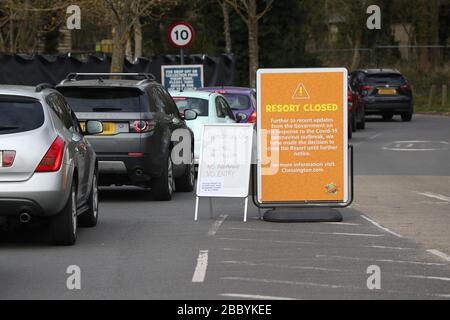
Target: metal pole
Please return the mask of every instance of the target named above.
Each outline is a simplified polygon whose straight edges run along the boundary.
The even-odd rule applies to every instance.
[[[183,65],[184,65],[184,50],[182,47],[180,50],[180,64]]]

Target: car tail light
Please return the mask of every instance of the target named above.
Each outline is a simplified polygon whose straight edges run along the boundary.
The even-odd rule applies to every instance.
[[[222,95],[227,93],[227,91],[223,90],[216,90],[215,93],[222,94]]]
[[[65,142],[63,141],[61,137],[57,137],[46,153],[38,166],[34,172],[55,172],[59,170],[61,166],[64,153]]]
[[[403,84],[400,88],[405,90],[409,90],[412,89],[411,85],[407,83],[405,84]]]
[[[351,92],[349,90],[348,93],[348,108],[351,112],[353,105],[353,96]]]
[[[255,123],[257,119],[257,113],[255,112],[253,112],[249,117],[247,121],[247,123]]]
[[[362,91],[370,91],[374,89],[374,86],[361,86],[360,89]]]
[[[155,121],[143,120],[137,120],[133,121],[130,128],[132,132],[141,133],[149,132],[153,130],[155,128],[156,124],[156,122]]]
[[[132,152],[128,153],[128,156],[133,157],[142,157],[146,154],[145,153],[139,152]]]
[[[15,159],[16,153],[15,151],[3,151],[2,156],[2,167],[11,167],[13,164]]]

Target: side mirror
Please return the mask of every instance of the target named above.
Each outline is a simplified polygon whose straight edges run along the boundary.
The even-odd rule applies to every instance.
[[[241,122],[247,119],[247,117],[245,113],[244,113],[241,112],[237,113],[235,117],[236,117],[236,122],[240,123]]]
[[[188,109],[184,111],[184,120],[190,121],[188,120],[193,120],[197,119],[198,115],[196,111],[189,109]]]
[[[103,132],[103,126],[102,122],[98,121],[90,120],[86,122],[86,132],[91,135],[99,134]]]

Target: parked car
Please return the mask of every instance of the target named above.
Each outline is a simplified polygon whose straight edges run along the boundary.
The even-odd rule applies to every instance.
[[[365,108],[368,115],[374,114],[382,116],[384,120],[391,120],[394,115],[400,115],[403,121],[411,121],[413,114],[413,98],[411,85],[407,81],[403,75],[398,70],[388,69],[363,69],[355,71],[350,74],[350,84],[352,88],[358,95]]]
[[[247,123],[255,123],[257,118],[256,90],[252,88],[234,87],[204,87],[197,90],[218,93],[224,96],[228,102],[236,117],[239,113],[242,118],[245,118],[240,122]]]
[[[235,117],[227,101],[222,95],[215,93],[196,91],[174,92],[170,92],[180,112],[183,113],[187,110],[194,110],[198,115],[197,119],[187,123],[194,133],[195,143],[195,148],[194,153],[195,163],[198,164],[200,152],[202,129],[202,125],[208,123],[235,123],[236,121]],[[238,120],[244,120],[239,118],[240,116],[238,113]]]
[[[366,113],[365,110],[365,106],[362,104],[358,95],[355,91],[354,92],[349,84],[348,89],[348,109],[349,119],[348,117],[349,123],[349,137],[350,139],[352,134],[350,131],[355,132],[359,129],[365,129],[365,117]]]
[[[77,237],[77,225],[93,227],[97,224],[98,216],[98,170],[95,152],[83,135],[77,118],[61,94],[45,85],[35,87],[15,86],[0,86],[0,216],[7,220],[14,219],[26,224],[32,219],[49,218],[51,231],[54,243],[60,245],[73,245]],[[87,133],[93,134],[102,133],[102,124],[97,121],[86,121]]]
[[[187,163],[175,164],[171,158],[171,152],[174,146],[171,140],[172,134],[176,129],[185,129],[191,133],[192,150],[194,146],[193,132],[187,127],[185,120],[194,120],[197,115],[193,112],[187,113],[182,119],[174,101],[164,87],[156,81],[152,75],[148,74],[120,73],[71,74],[56,87],[64,95],[82,123],[83,129],[86,119],[93,119],[102,121],[104,129],[102,134],[88,137],[96,152],[99,160],[100,185],[135,185],[152,189],[153,197],[157,200],[170,200],[175,189],[178,191],[189,192],[193,191],[195,180],[195,168],[193,163]]]

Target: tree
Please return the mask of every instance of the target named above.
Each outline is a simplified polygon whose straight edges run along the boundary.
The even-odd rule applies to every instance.
[[[177,4],[177,0],[105,0],[107,7],[111,10],[112,14],[113,40],[113,50],[111,68],[111,72],[122,72],[123,68],[127,43],[129,41],[132,28],[134,25],[137,31],[136,38],[138,40],[137,48],[142,48],[142,41],[140,37],[143,33],[139,33],[139,25],[138,21],[141,17],[158,15],[162,16],[164,11],[169,7]]]
[[[258,22],[271,8],[274,0],[268,0],[265,4],[263,9],[258,12],[257,0],[225,0],[239,15],[246,24],[248,31],[248,40],[249,62],[249,81],[251,87],[256,87],[256,73],[259,66],[259,42],[258,44],[259,29]]]
[[[225,52],[227,53],[231,53],[232,51],[231,33],[230,30],[230,17],[229,6],[226,1],[227,0],[217,0],[222,9],[224,25],[224,29],[225,47]]]

